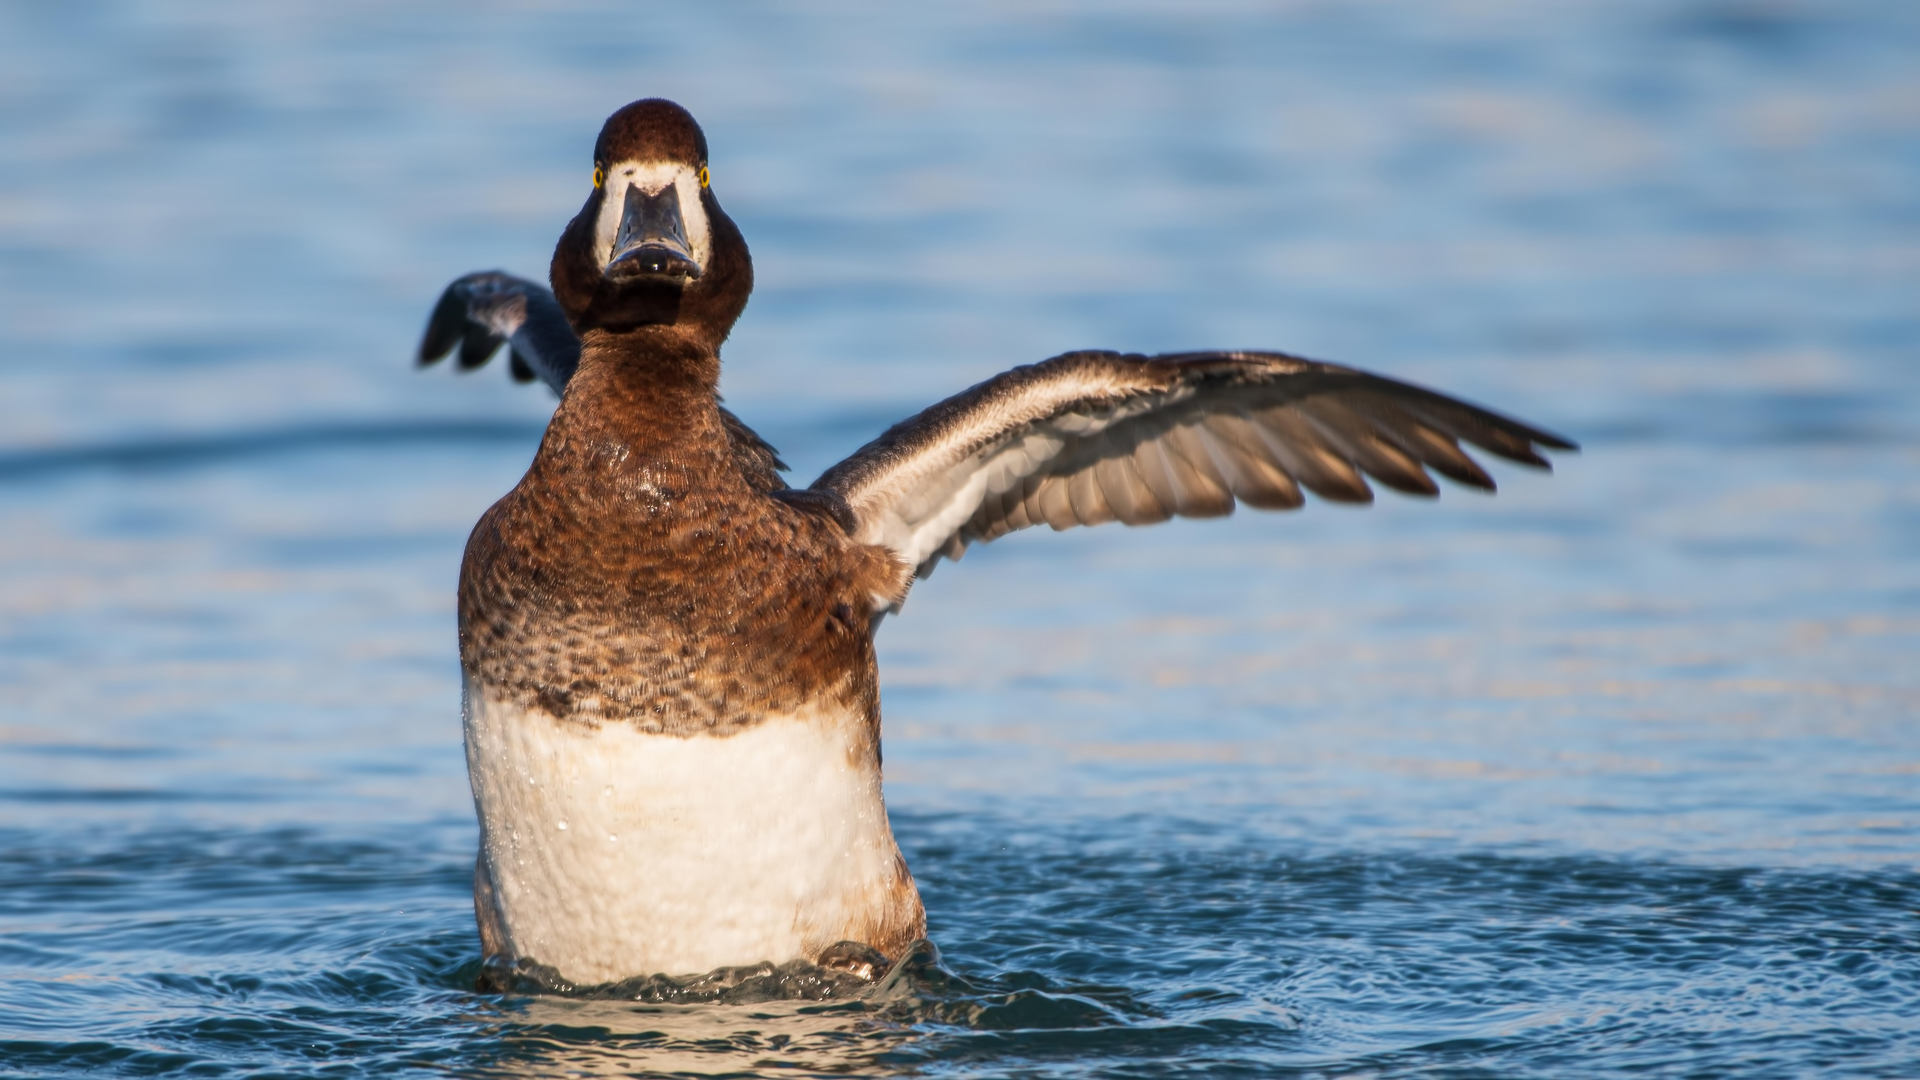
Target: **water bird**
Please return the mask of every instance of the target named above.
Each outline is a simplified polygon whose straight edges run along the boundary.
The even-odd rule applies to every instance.
[[[465,743],[481,837],[473,881],[476,916],[487,961],[581,986],[758,963],[803,961],[871,976],[899,958],[926,932],[925,910],[890,828],[881,790],[880,715],[873,632],[937,563],[1016,530],[1227,515],[1238,503],[1276,511],[1301,507],[1306,491],[1333,502],[1370,502],[1368,478],[1412,496],[1437,495],[1433,473],[1490,492],[1495,482],[1460,444],[1543,469],[1542,449],[1574,450],[1568,439],[1442,394],[1351,368],[1276,352],[1210,351],[1151,356],[1081,350],[1006,371],[894,425],[802,489],[786,485],[778,453],[719,402],[720,347],[747,303],[753,280],[749,247],[714,195],[704,132],[678,104],[651,98],[622,107],[607,120],[594,146],[591,191],[555,246],[548,287],[496,271],[456,279],[433,310],[418,356],[424,365],[458,350],[458,367],[479,368],[505,344],[514,378],[545,381],[561,398],[525,477],[479,519],[466,548],[457,590]]]

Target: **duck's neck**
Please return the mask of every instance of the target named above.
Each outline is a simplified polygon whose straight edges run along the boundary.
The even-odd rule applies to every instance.
[[[634,469],[706,470],[729,459],[725,430],[719,418],[717,391],[720,359],[712,349],[668,327],[642,327],[619,333],[593,329],[583,336],[580,364],[551,423],[540,456],[604,474],[619,474]]]
[[[675,324],[644,324],[617,331],[604,328],[589,329],[583,334],[580,373],[599,372],[617,381],[603,386],[631,386],[659,394],[682,388],[711,396],[717,391],[720,363],[716,348],[705,336]]]

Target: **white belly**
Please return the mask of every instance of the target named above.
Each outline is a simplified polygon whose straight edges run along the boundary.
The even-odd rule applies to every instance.
[[[490,873],[509,960],[526,959],[550,966],[571,982],[588,985],[659,973],[702,974],[720,966],[810,958],[838,940],[859,940],[900,904],[903,873],[885,812],[877,764],[861,733],[861,717],[817,713],[772,718],[731,737],[650,735],[615,722],[593,726],[490,700],[470,686],[465,710],[466,750],[481,827],[482,857]]]

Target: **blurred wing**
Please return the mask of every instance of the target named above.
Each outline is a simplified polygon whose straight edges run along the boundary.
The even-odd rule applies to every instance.
[[[968,546],[1043,522],[1056,530],[1115,521],[1131,525],[1228,514],[1238,501],[1267,510],[1302,506],[1303,488],[1333,502],[1370,502],[1368,476],[1396,490],[1430,497],[1439,491],[1428,469],[1468,486],[1493,491],[1493,479],[1459,447],[1462,440],[1508,460],[1548,468],[1536,448],[1577,449],[1564,438],[1434,392],[1357,370],[1276,353],[1210,352],[1151,357],[1080,351],[1005,372],[903,421],[821,476],[812,488],[838,496],[852,513],[855,540],[889,547],[924,577],[942,555],[957,560]]]
[[[581,344],[549,287],[495,270],[464,275],[447,286],[431,315],[417,355],[420,367],[435,364],[458,347],[457,368],[468,371],[485,365],[504,343],[509,347],[510,373],[519,382],[543,381],[556,395],[562,394],[578,366]],[[779,474],[788,468],[775,449],[730,411],[720,408],[737,467],[753,486],[762,491],[782,490],[787,486]]]
[[[560,395],[579,363],[580,343],[551,291],[545,286],[498,271],[470,273],[455,280],[444,291],[431,316],[417,355],[420,366],[435,364],[459,346],[457,365],[462,371],[483,367],[503,343],[509,346],[510,373],[517,381],[530,382],[538,378]]]

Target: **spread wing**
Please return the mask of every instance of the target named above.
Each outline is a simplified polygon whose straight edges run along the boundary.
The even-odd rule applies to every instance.
[[[466,274],[448,285],[432,312],[418,352],[419,366],[434,365],[458,347],[457,367],[465,372],[485,365],[503,344],[508,345],[510,374],[518,382],[542,381],[557,395],[562,393],[578,366],[581,344],[556,299],[548,287],[497,270]],[[732,448],[735,464],[754,486],[766,492],[787,488],[780,474],[788,468],[775,449],[724,406],[719,410]]]
[[[1427,469],[1470,487],[1493,490],[1494,480],[1459,446],[1463,441],[1510,460],[1547,469],[1538,448],[1577,449],[1569,440],[1441,394],[1350,368],[1275,353],[1215,352],[1146,356],[1078,351],[1003,373],[903,421],[822,475],[812,488],[844,500],[855,539],[890,548],[925,577],[941,556],[957,560],[968,546],[1043,522],[1056,530],[1116,521],[1131,525],[1229,514],[1238,501],[1263,509],[1297,509],[1308,491],[1337,502],[1371,502],[1367,477],[1408,494],[1434,496],[1439,490]]]

